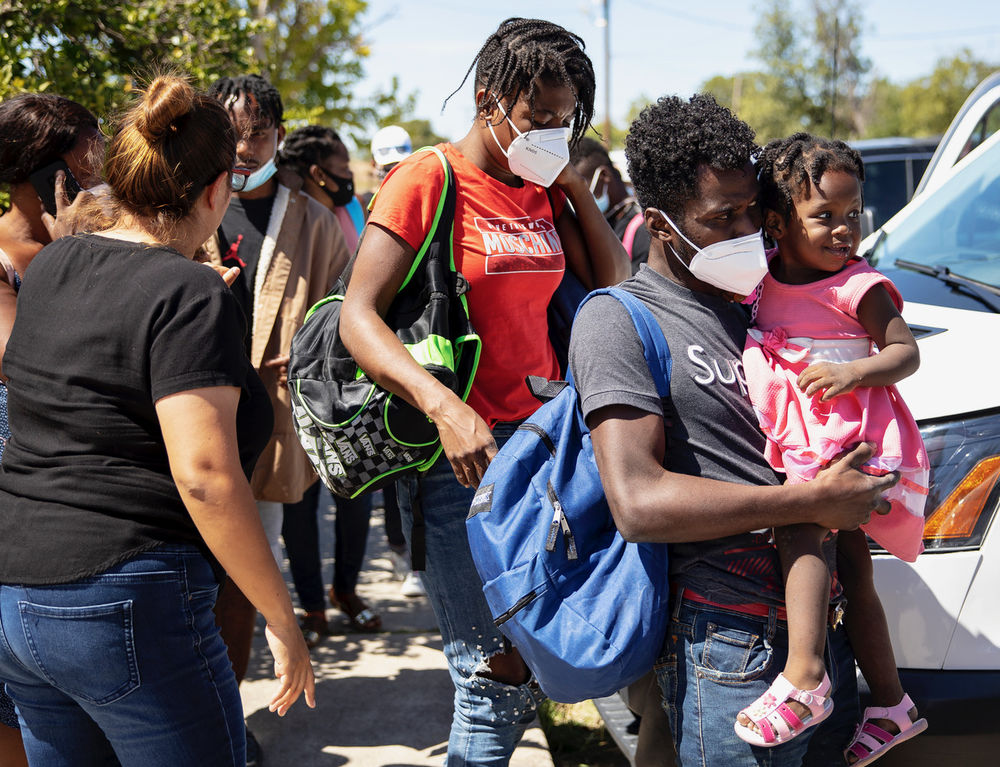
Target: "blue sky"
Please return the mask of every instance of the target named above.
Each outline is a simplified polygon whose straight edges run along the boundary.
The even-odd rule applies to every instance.
[[[403,92],[419,91],[417,117],[430,119],[437,133],[455,139],[464,134],[472,118],[472,87],[468,83],[440,114],[442,101],[458,84],[482,43],[502,19],[514,15],[543,17],[562,25],[583,37],[595,66],[598,83],[598,120],[603,119],[606,76],[604,69],[604,31],[593,22],[601,3],[590,0],[506,0],[490,3],[473,0],[371,0],[363,29],[372,54],[365,62],[366,78],[359,92],[387,87],[393,75],[398,75]],[[757,3],[752,0],[714,0],[702,4],[684,0],[611,0],[611,116],[621,124],[631,102],[640,97],[691,93],[704,81],[717,74],[727,75],[757,66],[749,55],[755,44],[753,33]],[[1000,7],[995,0],[871,0],[861,3],[864,33],[863,52],[873,63],[873,71],[899,83],[930,73],[936,61],[969,46],[980,58],[1000,63]],[[811,0],[791,0],[794,7],[806,8]]]

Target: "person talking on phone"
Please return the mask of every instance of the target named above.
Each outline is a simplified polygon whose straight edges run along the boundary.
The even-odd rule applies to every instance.
[[[0,219],[0,359],[4,353],[16,314],[16,294],[25,271],[33,258],[52,239],[58,211],[60,223],[73,218],[80,203],[68,206],[71,201],[62,192],[68,188],[90,187],[97,181],[104,143],[96,117],[80,104],[58,95],[26,93],[0,103],[0,184],[9,190],[10,206]],[[26,764],[15,709],[0,680],[0,764],[16,767]],[[7,392],[0,362],[0,460],[10,435],[7,413]]]

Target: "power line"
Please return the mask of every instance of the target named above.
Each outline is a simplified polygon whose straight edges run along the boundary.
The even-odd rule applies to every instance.
[[[874,41],[890,42],[895,41],[932,41],[947,37],[960,37],[1000,34],[1000,26],[959,30],[947,30],[897,35],[865,35]]]
[[[723,28],[738,31],[745,31],[747,25],[736,23],[722,21],[716,18],[704,17],[676,10],[660,7],[648,2],[637,2],[637,0],[630,0],[629,4],[635,6],[644,12],[651,11],[692,23],[699,24],[716,28]]]

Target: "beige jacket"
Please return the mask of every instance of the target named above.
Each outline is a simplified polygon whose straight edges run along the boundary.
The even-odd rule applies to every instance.
[[[302,324],[309,308],[328,293],[345,267],[350,257],[341,229],[333,214],[318,202],[300,191],[302,183],[300,176],[278,172],[279,190],[275,202],[276,207],[283,194],[287,194],[287,208],[275,241],[274,248],[255,307],[255,318],[251,344],[251,359],[271,397],[275,419],[272,437],[261,456],[251,480],[251,486],[256,500],[297,503],[305,491],[317,478],[294,431],[288,387],[279,386],[277,370],[261,366],[264,360],[289,353],[293,335]],[[217,233],[204,247],[212,263],[221,264],[220,244]]]

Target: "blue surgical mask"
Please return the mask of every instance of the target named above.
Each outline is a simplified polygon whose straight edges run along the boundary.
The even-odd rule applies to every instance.
[[[602,214],[606,214],[610,206],[610,201],[607,184],[602,195],[597,196],[594,192],[600,178],[602,168],[596,169],[590,185],[590,190],[595,199],[598,208]]]
[[[275,159],[273,155],[267,162],[252,173],[247,179],[244,187],[240,192],[249,192],[259,187],[268,181],[275,174],[276,169]]]

